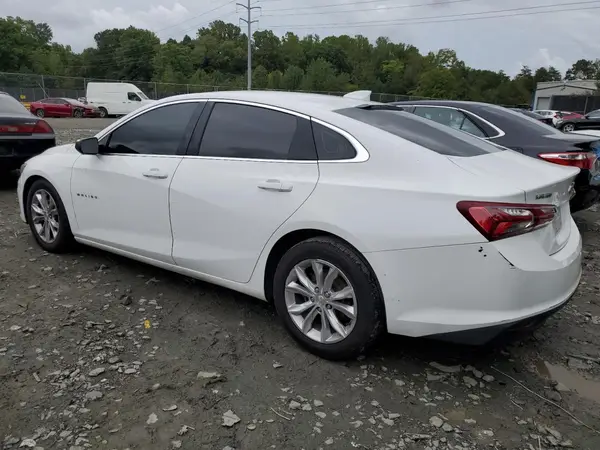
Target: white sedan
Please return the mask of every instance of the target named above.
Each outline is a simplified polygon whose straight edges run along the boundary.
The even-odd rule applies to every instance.
[[[28,223],[38,244],[48,252],[64,252],[76,241],[273,302],[291,336],[313,352],[327,358],[349,358],[366,350],[384,331],[409,336],[436,336],[479,343],[510,326],[545,316],[564,305],[578,287],[581,271],[581,237],[569,211],[572,183],[579,170],[540,161],[389,106],[362,99],[295,93],[248,91],[195,94],[167,98],[129,114],[90,138],[53,148],[25,163],[17,186],[22,219]]]

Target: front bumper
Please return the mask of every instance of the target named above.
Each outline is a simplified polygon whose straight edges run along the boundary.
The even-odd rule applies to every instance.
[[[579,231],[571,217],[571,234],[564,247],[553,255],[548,255],[531,236],[524,235],[491,243],[460,245],[382,252],[364,253],[375,272],[384,296],[387,328],[390,333],[414,337],[441,336],[469,331],[487,333],[491,336],[518,323],[551,313],[565,303],[574,293],[579,283],[581,275],[582,243]],[[482,342],[480,336],[474,341]]]

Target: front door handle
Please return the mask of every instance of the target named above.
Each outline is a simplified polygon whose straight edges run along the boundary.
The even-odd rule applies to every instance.
[[[150,169],[149,171],[145,172],[142,174],[144,177],[156,179],[166,179],[169,175],[163,172],[162,172],[157,169]]]
[[[278,192],[291,192],[293,188],[293,185],[287,183],[283,183],[279,180],[275,179],[269,179],[265,181],[258,184],[258,188],[264,190]]]

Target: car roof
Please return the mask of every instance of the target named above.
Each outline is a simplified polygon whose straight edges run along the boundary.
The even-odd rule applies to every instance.
[[[282,108],[299,113],[318,118],[325,113],[340,109],[352,107],[367,104],[380,104],[376,102],[371,102],[331,95],[307,93],[272,91],[247,90],[243,91],[221,91],[201,93],[187,94],[169,97],[157,101],[160,102],[168,102],[181,99],[215,99],[234,100],[260,103],[265,105]]]

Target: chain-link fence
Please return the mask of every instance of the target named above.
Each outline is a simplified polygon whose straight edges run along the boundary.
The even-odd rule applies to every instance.
[[[22,102],[31,102],[49,97],[63,97],[75,99],[86,96],[86,87],[88,82],[119,82],[136,84],[150,99],[158,99],[174,95],[191,93],[221,91],[225,90],[242,89],[237,87],[213,85],[179,84],[128,80],[117,80],[30,74],[8,73],[0,72],[0,91],[6,92]],[[419,97],[381,93],[373,93],[371,97],[373,101],[385,102],[424,99]],[[325,91],[301,91],[307,92],[341,96],[347,92]]]

